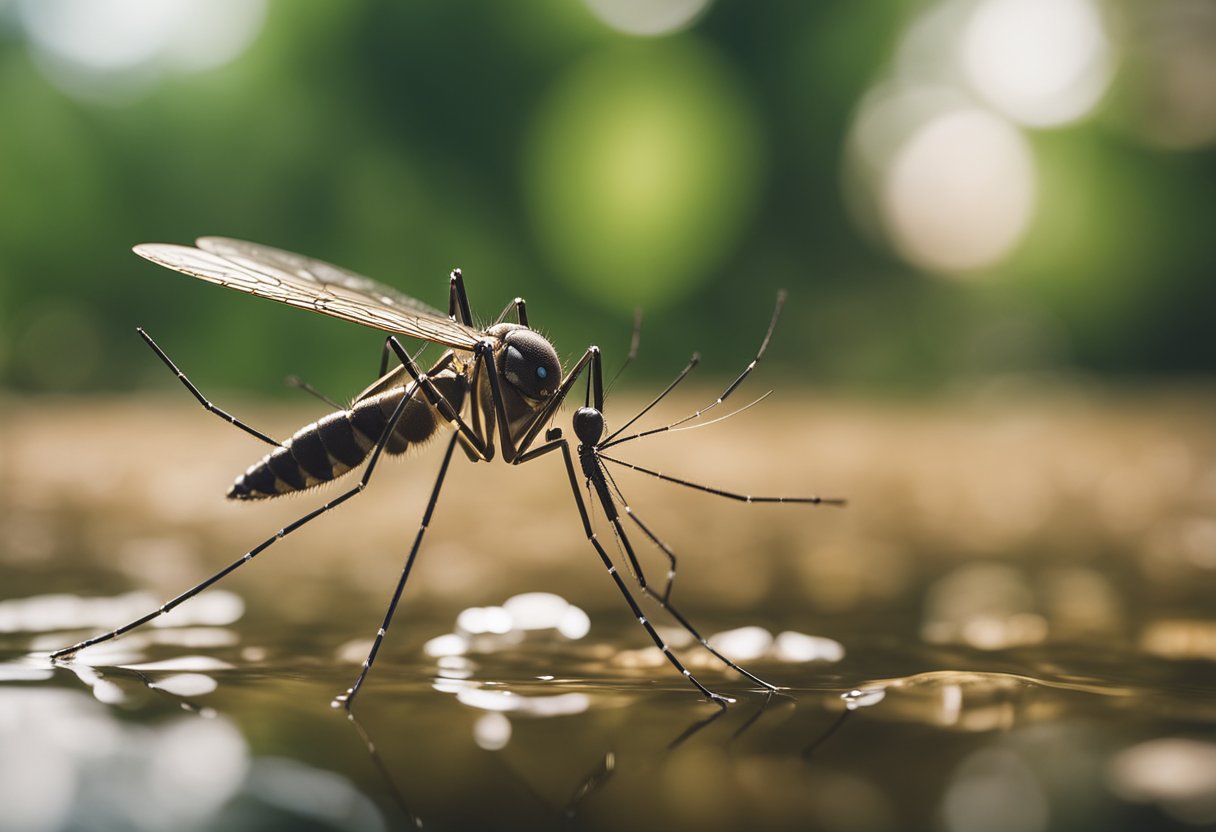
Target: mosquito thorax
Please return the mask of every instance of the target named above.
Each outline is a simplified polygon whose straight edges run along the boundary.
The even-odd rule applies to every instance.
[[[501,338],[503,346],[499,354],[499,371],[503,378],[521,393],[529,398],[538,400],[553,397],[561,380],[561,365],[555,350],[545,338],[535,331],[517,324],[500,324],[489,329],[488,333]]]
[[[576,435],[582,445],[588,447],[596,445],[602,437],[605,426],[604,418],[601,411],[592,407],[581,407],[573,414],[573,428]]]

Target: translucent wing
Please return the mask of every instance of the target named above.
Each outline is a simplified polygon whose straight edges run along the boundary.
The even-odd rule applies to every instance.
[[[260,244],[218,237],[206,237],[196,240],[197,247],[158,243],[141,244],[134,247],[135,253],[162,266],[223,286],[382,330],[434,342],[458,349],[471,350],[484,335],[477,330],[454,321],[434,308],[370,279],[326,262]]]

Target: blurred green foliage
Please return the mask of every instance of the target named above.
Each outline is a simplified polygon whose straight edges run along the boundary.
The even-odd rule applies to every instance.
[[[901,30],[930,3],[806,3],[772,7],[722,0],[685,31],[650,39],[621,35],[569,0],[406,2],[277,1],[252,46],[228,65],[198,73],[165,72],[146,92],[107,100],[68,96],[51,83],[9,3],[0,57],[0,383],[12,390],[111,390],[170,381],[132,332],[143,324],[199,383],[274,391],[291,372],[340,397],[361,389],[378,360],[380,334],[186,280],[133,257],[130,244],[220,234],[272,244],[340,263],[443,307],[448,269],[463,267],[479,314],[490,318],[517,294],[528,298],[532,318],[567,359],[598,342],[614,364],[628,343],[632,307],[645,307],[642,354],[633,379],[671,375],[695,348],[704,352],[709,375],[740,369],[754,351],[779,286],[792,290],[785,321],[769,359],[797,382],[908,392],[994,374],[1078,370],[1124,377],[1212,373],[1216,354],[1207,319],[1216,305],[1213,181],[1216,159],[1210,149],[1165,151],[1132,139],[1114,109],[1075,126],[1030,135],[1039,168],[1039,209],[1027,238],[1010,259],[966,280],[935,280],[904,264],[850,218],[841,184],[846,134],[858,101],[892,58]],[[1119,102],[1125,72],[1108,98]]]

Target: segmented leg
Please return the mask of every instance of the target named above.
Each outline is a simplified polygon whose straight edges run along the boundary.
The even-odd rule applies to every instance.
[[[137,332],[160,359],[175,375],[203,408],[254,437],[266,443],[276,447],[280,446],[279,442],[236,418],[224,410],[212,404],[175,364],[168,356],[142,327],[138,327]]]
[[[412,392],[402,397],[394,410],[386,428],[370,455],[362,476],[356,485],[336,498],[287,525],[217,573],[146,614],[114,630],[99,635],[52,653],[50,659],[60,660],[71,656],[84,648],[118,637],[168,612],[216,583],[240,567],[248,563],[279,540],[360,493],[365,489],[375,469],[376,464],[404,410],[406,404],[412,397]]]
[[[457,443],[458,434],[454,433],[449,441],[423,517],[386,612],[381,626],[378,630],[368,655],[363,663],[361,672],[352,687],[334,699],[333,706],[350,709],[374,661],[389,627],[412,569],[426,531],[429,525]]]
[[[745,676],[770,691],[778,690],[776,686],[762,679],[739,665],[716,649],[670,602],[669,597],[676,573],[676,561],[674,553],[668,545],[661,540],[623,503],[626,513],[653,543],[662,549],[669,559],[670,565],[665,590],[660,594],[653,591],[649,585],[631,544],[619,519],[614,517],[611,522],[624,548],[631,567],[643,593],[652,599],[704,648],[731,669]]]
[[[578,479],[567,440],[559,438],[528,453],[522,461],[529,461],[554,450],[561,450],[568,478],[586,537],[598,554],[604,566],[628,605],[632,613],[667,659],[694,687],[715,704],[724,707],[734,700],[714,692],[697,680],[678,658],[662,638],[649,620],[643,613],[615,565],[594,532],[586,506],[581,494]]]

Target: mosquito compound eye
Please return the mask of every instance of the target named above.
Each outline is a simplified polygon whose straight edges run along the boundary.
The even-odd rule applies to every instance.
[[[518,329],[507,334],[501,369],[505,379],[523,394],[533,399],[548,398],[555,392],[553,382],[560,377],[561,369],[557,356],[551,345],[541,336],[532,330]]]

